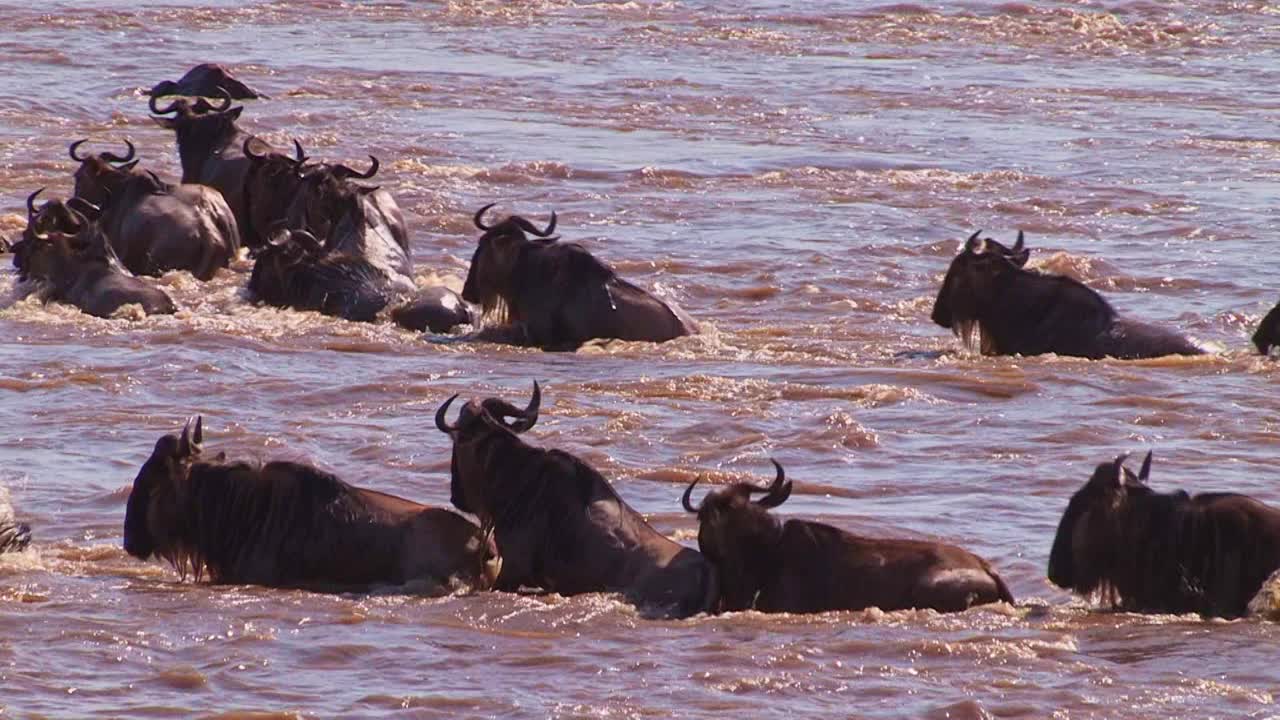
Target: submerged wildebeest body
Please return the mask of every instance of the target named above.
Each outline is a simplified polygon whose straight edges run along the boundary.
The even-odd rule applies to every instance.
[[[444,421],[453,396],[436,413],[436,426],[453,439],[451,466],[451,501],[457,509],[477,515],[483,527],[490,527],[503,562],[496,588],[509,590],[532,586],[565,595],[592,592],[619,592],[646,612],[682,617],[710,610],[717,594],[713,569],[699,553],[659,534],[622,500],[601,474],[570,453],[529,446],[516,435],[535,424],[541,392],[535,382],[533,399],[524,411],[496,398],[467,402],[453,427]]]
[[[236,100],[247,99],[266,99],[266,96],[252,89],[236,78],[225,68],[220,65],[211,63],[203,63],[195,66],[176,81],[162,81],[153,86],[148,94],[153,97],[162,97],[170,95],[217,97],[224,95]]]
[[[777,461],[775,481],[766,489],[742,482],[710,493],[697,508],[689,500],[697,479],[685,490],[681,505],[699,518],[699,548],[718,570],[722,611],[758,610],[765,612],[807,613],[877,607],[886,611],[915,608],[929,608],[945,612],[961,611],[978,604],[1015,601],[1003,581],[985,560],[956,546],[930,541],[865,538],[822,523],[793,519],[781,523],[766,511],[781,504],[789,497],[792,487]],[[751,501],[751,493],[765,493],[762,499]]]
[[[1028,256],[1021,232],[1013,249],[973,234],[948,269],[931,314],[933,321],[968,342],[976,329],[980,333],[982,353],[992,355],[1031,355],[1051,353],[1097,359],[1105,357],[1136,359],[1176,354],[1196,355],[1204,352],[1180,334],[1164,328],[1119,317],[1111,305],[1094,290],[1073,279],[1023,269]]]
[[[455,293],[445,288],[430,288],[416,292],[410,297],[391,283],[382,271],[364,258],[326,250],[319,241],[306,230],[277,230],[258,255],[247,288],[257,301],[278,307],[317,311],[323,314],[361,322],[371,322],[394,301],[409,298],[390,310],[391,319],[403,327],[419,331],[446,332],[457,325],[471,322],[470,311]]]
[[[354,179],[370,179],[378,172],[379,164],[375,157],[369,156],[372,163],[368,170],[360,172],[342,164],[321,164],[303,173],[285,214],[286,224],[292,228],[305,228],[323,240],[326,250],[364,259],[382,271],[397,290],[408,293],[414,291],[413,268],[407,230],[403,216],[393,197],[385,189],[355,184]]]
[[[34,194],[28,200],[28,229],[13,249],[13,262],[20,280],[37,282],[44,300],[70,303],[86,313],[100,317],[110,317],[123,306],[132,304],[140,306],[146,314],[169,314],[177,311],[174,303],[164,291],[132,275],[122,267],[98,226],[71,205],[76,199],[67,202],[53,201],[38,211],[34,208]]]
[[[71,143],[69,151],[71,158],[81,163],[75,174],[75,197],[102,206],[98,221],[122,264],[134,274],[156,276],[170,270],[187,270],[200,280],[208,280],[238,253],[241,241],[236,221],[227,203],[218,191],[200,184],[169,185],[151,173],[135,169],[133,144],[127,142],[130,152],[125,156],[107,154],[78,156],[77,149],[85,140]]]
[[[249,291],[260,301],[274,306],[317,311],[324,314],[356,321],[371,322],[388,304],[392,291],[386,276],[366,260],[344,254],[327,252],[316,238],[306,231],[280,231],[258,254],[248,285]]]
[[[377,491],[351,486],[331,474],[299,463],[275,461],[260,465],[203,458],[201,420],[197,419],[178,435],[163,435],[137,475],[128,500],[124,529],[124,547],[128,553],[143,560],[154,554],[168,561],[183,575],[216,582],[328,589],[423,581],[443,586],[456,582],[483,588],[495,577],[500,563],[473,523],[446,509],[430,507]]]
[[[250,165],[249,159],[243,154],[243,144],[250,137],[235,124],[244,107],[231,107],[231,99],[223,94],[223,104],[213,107],[202,98],[194,104],[180,98],[164,108],[157,107],[155,95],[149,100],[153,121],[160,126],[174,131],[183,172],[181,180],[182,184],[199,184],[209,186],[220,192],[232,212],[238,228],[247,224],[243,200],[244,188]],[[248,238],[242,238],[247,247],[254,247]],[[162,116],[174,113],[172,118]]]
[[[662,301],[618,276],[614,270],[576,243],[562,243],[552,236],[556,221],[554,213],[548,226],[540,230],[522,217],[512,216],[490,226],[483,224],[483,215],[492,205],[485,206],[474,215],[474,223],[482,232],[461,295],[466,301],[481,305],[487,313],[505,307],[505,324],[486,328],[476,335],[478,339],[557,350],[573,350],[592,338],[661,342],[696,332],[693,322],[676,306]],[[539,237],[531,241],[525,233]]]
[[[1280,343],[1280,302],[1271,309],[1259,324],[1251,339],[1255,346],[1261,354],[1268,355],[1272,347]]]
[[[1206,616],[1241,617],[1265,580],[1280,567],[1280,510],[1238,493],[1156,493],[1147,484],[1152,459],[1149,452],[1137,477],[1124,466],[1125,455],[1097,466],[1089,481],[1072,496],[1059,524],[1049,559],[1048,578],[1056,585],[1087,597],[1097,591],[1112,607],[1135,612],[1180,613],[1195,612]]]
[[[17,520],[6,488],[0,487],[0,553],[15,552],[21,551],[29,545],[31,538],[31,531],[28,525]]]

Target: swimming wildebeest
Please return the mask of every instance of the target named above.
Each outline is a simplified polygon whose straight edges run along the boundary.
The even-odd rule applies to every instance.
[[[697,479],[685,490],[681,503],[686,511],[697,514],[699,522],[699,548],[719,571],[721,610],[806,613],[877,607],[886,611],[913,608],[931,608],[942,612],[961,611],[975,605],[1001,601],[1015,603],[1004,582],[985,560],[959,547],[938,542],[865,538],[819,522],[791,519],[782,524],[767,511],[784,503],[793,488],[775,460],[776,478],[766,489],[742,482],[709,493],[697,508],[689,500]],[[765,493],[761,499],[751,500],[752,493]]]
[[[132,275],[120,264],[100,228],[72,205],[78,198],[67,202],[55,201],[38,211],[34,207],[34,194],[28,200],[29,219],[27,231],[13,249],[13,263],[21,281],[33,280],[38,284],[43,299],[69,303],[86,313],[100,317],[110,317],[125,304],[137,304],[148,314],[170,314],[176,310],[171,298],[162,290]],[[47,230],[44,223],[56,226]]]
[[[81,164],[75,174],[75,195],[102,208],[98,221],[120,260],[131,272],[141,275],[159,275],[169,270],[187,270],[200,280],[208,280],[239,252],[240,235],[232,212],[219,192],[205,185],[193,184],[169,185],[153,174],[136,169],[134,146],[126,140],[129,151],[124,157],[108,153],[79,156],[76,150],[87,140],[78,140],[70,145],[69,156]]]
[[[323,240],[326,249],[365,259],[382,271],[397,290],[410,293],[414,290],[413,269],[406,226],[401,212],[391,194],[379,187],[359,185],[353,180],[373,178],[379,168],[378,160],[370,155],[371,167],[363,173],[343,164],[318,164],[304,174],[285,215],[289,227],[307,229]]]
[[[979,237],[981,230],[970,237],[961,253],[952,261],[930,315],[935,323],[951,330],[968,344],[975,330],[980,333],[982,353],[990,355],[1030,355],[1052,353],[1096,359],[1106,357],[1129,359],[1155,357],[1173,354],[1196,355],[1204,352],[1178,333],[1154,325],[1123,319],[1100,294],[1074,279],[1023,269],[1028,256],[1021,231],[1013,248]]]
[[[217,97],[224,94],[233,99],[266,99],[266,96],[259,93],[232,76],[230,72],[219,64],[203,63],[195,66],[178,81],[162,81],[153,86],[149,93],[152,97],[161,97],[171,95]]]
[[[390,317],[397,324],[409,329],[444,333],[457,325],[471,322],[471,312],[456,294],[446,288],[429,288],[409,294],[401,291],[389,281],[385,273],[364,258],[327,250],[314,235],[304,230],[288,230],[278,227],[267,244],[258,254],[247,288],[256,300],[274,306],[313,311],[354,321],[371,322],[393,301],[405,300],[390,311]]]
[[[1089,481],[1073,495],[1061,519],[1049,558],[1048,577],[1055,585],[1087,597],[1096,591],[1115,608],[1138,612],[1181,613],[1193,612],[1208,616],[1239,617],[1265,581],[1280,565],[1280,511],[1242,494],[1204,493],[1191,496],[1185,492],[1157,493],[1147,485],[1152,460],[1149,452],[1137,476],[1123,466],[1127,454],[1097,466]]]
[[[539,229],[523,217],[511,216],[492,225],[484,225],[483,215],[493,204],[482,207],[474,216],[474,225],[482,231],[461,295],[466,301],[481,305],[487,314],[505,307],[505,324],[481,330],[476,339],[557,350],[572,350],[594,338],[661,342],[696,332],[694,323],[677,307],[661,300],[618,276],[614,270],[576,243],[562,243],[552,236],[557,221],[553,212],[547,228]],[[531,241],[526,233],[538,236]]]
[[[237,126],[236,122],[243,110],[243,106],[231,108],[231,100],[224,92],[222,105],[214,106],[200,98],[195,104],[180,98],[163,108],[157,107],[155,95],[149,101],[153,121],[161,127],[174,131],[183,172],[181,182],[185,184],[203,184],[218,190],[231,210],[238,228],[247,224],[243,202],[244,186],[249,168],[249,161],[243,153],[243,146],[249,136]],[[248,238],[241,238],[251,248]],[[173,117],[160,117],[172,113]]]
[[[1253,343],[1261,354],[1268,355],[1272,347],[1280,343],[1280,302],[1271,309],[1259,324],[1251,338]]]
[[[481,588],[490,584],[501,563],[473,523],[447,509],[430,507],[378,491],[351,486],[331,474],[303,464],[275,461],[261,465],[226,461],[223,452],[207,459],[202,452],[202,419],[196,418],[178,435],[163,435],[136,477],[128,500],[124,528],[124,547],[129,554],[144,560],[153,554],[170,562],[182,576],[205,577],[216,583],[240,583],[324,589],[361,587],[422,581],[445,586],[455,581]]]
[[[451,467],[451,503],[460,510],[477,515],[483,528],[491,528],[503,563],[496,587],[504,591],[533,586],[565,595],[592,592],[618,592],[647,612],[682,617],[710,610],[717,595],[713,568],[700,554],[661,535],[646,523],[642,516],[625,503],[601,474],[571,453],[528,446],[517,435],[536,424],[541,392],[535,381],[532,400],[523,411],[495,397],[466,403],[453,426],[446,423],[445,416],[456,395],[444,403],[436,413],[436,426],[453,439]]]

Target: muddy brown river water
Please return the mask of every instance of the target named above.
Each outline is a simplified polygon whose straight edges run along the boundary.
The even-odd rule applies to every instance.
[[[709,717],[1024,718],[1276,717],[1278,625],[1103,612],[1050,586],[1043,576],[1059,513],[1098,461],[1154,447],[1157,487],[1240,491],[1279,504],[1280,365],[1249,354],[1251,328],[1280,295],[1269,256],[1280,231],[1280,4],[1246,0],[905,3],[764,0],[351,2],[74,2],[0,3],[0,235],[20,232],[28,192],[71,193],[69,141],[135,142],[144,163],[171,179],[180,174],[172,134],[149,122],[143,90],[201,61],[225,62],[272,99],[247,103],[241,124],[282,147],[296,136],[317,156],[354,161],[380,156],[380,180],[407,213],[419,283],[460,287],[477,236],[469,215],[485,202],[540,219],[556,209],[561,231],[700,320],[704,333],[661,345],[607,343],[567,355],[427,338],[397,329],[254,306],[244,295],[248,260],[205,284],[177,272],[160,280],[182,307],[176,317],[98,319],[30,297],[0,257],[0,480],[36,535],[31,551],[0,558],[0,710],[18,717],[178,717],[216,712],[355,717]],[[650,621],[616,598],[475,594],[429,597],[407,588],[343,595],[184,583],[166,566],[132,560],[120,546],[128,485],[158,436],[202,413],[209,446],[239,457],[306,459],[354,483],[447,506],[449,444],[431,416],[448,395],[497,393],[521,402],[535,377],[544,385],[543,417],[530,438],[586,457],[663,533],[697,544],[678,495],[692,477],[766,479],[775,456],[797,483],[784,512],[871,534],[950,539],[994,561],[1021,603],[952,614],[865,611],[799,617],[747,614]],[[927,317],[941,278],[960,241],[978,227],[1005,241],[1025,229],[1036,267],[1077,277],[1103,293],[1124,313],[1178,327],[1215,352],[1203,357],[1130,362],[976,357]]]

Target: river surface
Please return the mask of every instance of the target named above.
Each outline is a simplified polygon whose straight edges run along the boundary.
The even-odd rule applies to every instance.
[[[248,102],[240,124],[281,147],[297,136],[314,156],[362,164],[372,152],[408,219],[419,283],[460,287],[478,234],[469,215],[486,202],[541,222],[555,209],[561,232],[701,321],[702,334],[664,344],[595,344],[570,355],[432,339],[404,331],[255,306],[246,299],[247,259],[205,284],[176,272],[160,280],[182,307],[176,317],[97,319],[31,298],[0,258],[0,481],[36,536],[30,551],[0,559],[0,708],[14,715],[176,717],[213,712],[360,717],[709,717],[1024,718],[1276,717],[1278,625],[1110,613],[1050,586],[1043,574],[1064,504],[1100,461],[1154,447],[1156,487],[1240,491],[1280,504],[1280,365],[1250,354],[1248,334],[1279,296],[1272,253],[1280,230],[1280,4],[1247,0],[909,3],[643,1],[265,2],[0,2],[0,235],[21,232],[27,193],[71,194],[69,142],[87,136],[95,153],[133,139],[145,165],[174,180],[180,172],[172,134],[149,121],[143,89],[205,60],[225,63],[271,99]],[[449,441],[431,421],[445,397],[497,394],[522,404],[535,378],[544,384],[542,421],[527,437],[586,457],[661,531],[696,546],[695,525],[678,504],[683,485],[703,472],[714,482],[769,478],[775,456],[797,484],[781,514],[820,519],[865,534],[949,539],[992,560],[1020,602],[954,614],[868,611],[792,617],[744,613],[679,621],[647,620],[615,597],[464,594],[433,598],[402,589],[339,595],[183,582],[164,564],[134,561],[120,546],[131,479],[159,436],[202,413],[207,446],[240,458],[306,460],[361,485],[447,506]],[[1076,277],[1105,294],[1122,313],[1182,328],[1213,355],[1134,362],[976,357],[928,319],[934,295],[956,247],[978,227],[1006,242],[1025,229],[1035,267]]]

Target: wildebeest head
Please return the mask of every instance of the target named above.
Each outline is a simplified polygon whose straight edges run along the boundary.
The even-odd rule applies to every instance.
[[[475,487],[473,480],[484,475],[480,470],[481,456],[471,445],[494,433],[514,435],[524,432],[533,427],[537,420],[540,404],[540,386],[535,380],[532,397],[525,409],[520,409],[499,398],[487,398],[481,401],[471,400],[462,407],[454,424],[450,426],[446,421],[446,415],[451,403],[459,396],[453,395],[441,405],[435,416],[436,427],[453,439],[453,447],[451,466],[451,503],[461,511],[481,515],[485,488]]]
[[[1087,595],[1098,589],[1109,575],[1108,570],[1117,558],[1116,543],[1121,542],[1122,509],[1131,496],[1152,493],[1147,484],[1153,455],[1149,451],[1137,476],[1123,466],[1128,454],[1119,456],[1112,462],[1098,465],[1089,481],[1073,495],[1060,521],[1049,559],[1048,578],[1057,586]]]
[[[552,236],[556,226],[556,213],[552,212],[548,225],[544,229],[539,229],[523,217],[510,216],[492,225],[484,225],[483,216],[496,202],[478,209],[472,221],[483,233],[479,239],[462,292],[463,300],[481,305],[487,313],[498,307],[500,301],[506,301],[512,281],[521,245],[530,242],[526,233],[549,240],[558,239]]]
[[[754,594],[763,582],[763,574],[771,569],[773,550],[781,534],[781,524],[767,511],[786,502],[792,491],[792,483],[786,480],[782,466],[775,460],[771,460],[776,469],[776,478],[767,488],[761,488],[747,482],[740,482],[709,493],[696,508],[691,502],[691,493],[698,479],[689,485],[681,498],[684,510],[697,515],[699,521],[698,548],[719,570],[723,605],[725,610],[739,610],[751,607]],[[753,501],[750,496],[755,493],[764,493],[763,497]]]
[[[181,97],[164,108],[158,108],[155,95],[149,101],[149,108],[153,114],[152,119],[160,127],[175,131],[179,147],[189,145],[193,147],[207,143],[213,138],[232,137],[237,130],[235,123],[243,111],[243,106],[231,107],[232,100],[226,93],[222,93],[222,104],[215,106],[202,97],[193,103]],[[171,113],[174,117],[162,117]]]
[[[37,211],[33,201],[42,189],[28,197],[28,226],[20,240],[12,246],[13,264],[21,281],[32,280],[60,285],[72,275],[71,270],[78,262],[91,261],[107,262],[112,259],[109,246],[95,222],[85,215],[92,215],[95,220],[100,211],[97,207],[78,198],[65,201],[55,200],[47,202]]]
[[[124,527],[124,548],[131,555],[143,560],[155,553],[181,567],[180,558],[170,557],[174,549],[181,546],[180,538],[183,531],[179,509],[186,497],[187,481],[192,465],[202,457],[202,418],[198,416],[187,422],[180,435],[166,434],[158,440],[151,455],[141,468],[135,479],[128,499]]]
[[[266,237],[257,237],[258,233],[265,234],[272,223],[284,218],[308,168],[306,164],[308,159],[299,141],[294,140],[295,153],[293,157],[271,151],[259,153],[254,149],[265,145],[258,138],[250,136],[245,139],[242,150],[250,162],[243,189],[247,228],[240,228],[249,245],[255,246],[265,241]]]
[[[255,99],[265,97],[232,76],[230,72],[220,65],[209,63],[197,64],[178,81],[160,81],[148,93],[153,97],[161,97],[169,95],[208,96],[220,95],[224,93],[235,99]]]
[[[273,227],[268,241],[257,255],[248,285],[249,290],[261,299],[273,304],[278,304],[277,294],[283,299],[290,272],[295,266],[322,256],[324,252],[322,244],[310,231],[298,229],[285,229],[282,222]]]
[[[301,178],[288,211],[288,217],[291,224],[304,226],[312,230],[318,237],[327,239],[331,236],[334,226],[344,217],[363,217],[363,197],[379,190],[378,186],[364,186],[349,181],[372,179],[376,174],[380,166],[376,157],[370,155],[371,165],[365,172],[358,171],[344,164],[320,164],[305,172]]]
[[[954,331],[959,337],[967,334],[980,314],[990,306],[998,288],[1008,275],[1021,269],[1029,259],[1029,250],[1024,245],[1024,234],[1020,231],[1014,245],[1010,248],[988,238],[980,238],[981,229],[969,237],[962,251],[953,260],[949,267],[933,308],[931,318],[936,324]]]
[[[137,164],[136,151],[132,143],[126,139],[127,153],[123,155],[117,155],[111,152],[105,152],[94,155],[89,154],[79,155],[76,150],[88,140],[83,139],[73,142],[69,147],[69,156],[81,165],[74,174],[75,182],[75,196],[97,205],[103,205],[110,195],[116,192],[120,186],[128,177]]]

